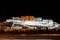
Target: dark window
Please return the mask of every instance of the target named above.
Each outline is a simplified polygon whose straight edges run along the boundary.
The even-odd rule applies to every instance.
[[[11,22],[7,22],[3,24],[4,26],[11,27],[13,23]]]
[[[18,24],[14,24],[13,28],[14,27],[19,27],[23,25]]]

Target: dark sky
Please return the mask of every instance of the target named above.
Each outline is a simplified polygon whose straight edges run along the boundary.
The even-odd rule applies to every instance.
[[[59,15],[60,11],[59,5],[55,4],[40,4],[38,7],[34,8],[35,7],[31,8],[21,8],[20,6],[14,7],[7,7],[9,8],[5,7],[0,8],[0,21],[3,20],[10,18],[14,16],[18,16],[18,17],[22,16],[31,15],[37,17],[42,17],[48,19],[53,19],[55,21],[60,23],[60,13]],[[14,3],[13,5],[15,5]]]

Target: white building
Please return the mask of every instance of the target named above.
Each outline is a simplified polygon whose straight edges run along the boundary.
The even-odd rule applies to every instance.
[[[31,20],[25,21],[19,19],[21,18],[17,17],[13,17],[13,19],[9,19],[5,21],[8,22],[13,22],[12,26],[13,28],[14,24],[19,24],[30,28],[31,26],[35,27],[33,26],[41,27],[42,26],[43,27],[54,28],[58,27],[58,23],[54,22],[52,21],[54,20],[48,19],[36,18],[34,19],[36,20],[30,21]]]

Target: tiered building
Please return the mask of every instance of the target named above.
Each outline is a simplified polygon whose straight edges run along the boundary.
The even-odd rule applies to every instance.
[[[16,27],[20,28],[24,27],[33,28],[42,27],[46,27],[50,29],[54,28],[58,28],[59,26],[59,24],[58,23],[53,21],[54,20],[48,19],[42,19],[42,17],[38,17],[36,18],[32,16],[23,16],[19,17],[13,17],[12,19],[8,19],[3,23],[7,23],[12,22],[11,27]]]

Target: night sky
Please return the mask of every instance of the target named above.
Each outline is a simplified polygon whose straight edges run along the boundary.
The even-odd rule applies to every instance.
[[[27,8],[21,8],[20,6],[14,7],[7,7],[9,8],[5,7],[0,8],[0,21],[3,21],[12,17],[16,17],[25,16],[29,15],[28,16],[32,15],[30,16],[41,17],[44,19],[52,19],[57,22],[60,23],[60,13],[59,15],[60,11],[59,5],[55,4],[40,4],[40,5],[34,8],[35,7],[32,8],[28,7],[30,8],[25,7]],[[17,4],[12,4],[15,5]]]

